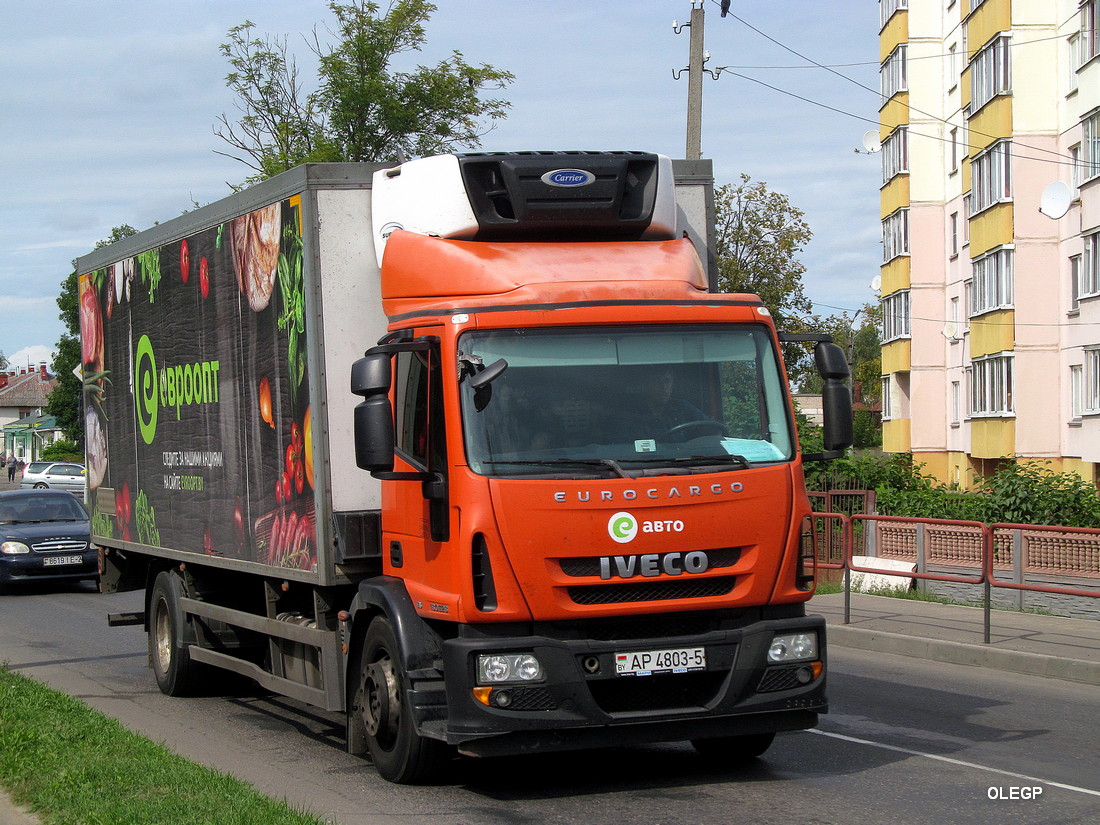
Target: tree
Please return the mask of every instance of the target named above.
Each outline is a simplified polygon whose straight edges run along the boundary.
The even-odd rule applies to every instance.
[[[453,151],[457,146],[476,147],[495,122],[505,117],[509,102],[482,96],[485,91],[507,87],[514,75],[488,65],[470,66],[458,50],[432,67],[420,66],[406,73],[390,66],[397,55],[421,50],[426,40],[424,24],[437,7],[423,0],[393,0],[383,15],[377,2],[360,0],[344,3],[332,1],[328,6],[337,19],[336,45],[323,45],[316,29],[307,44],[319,61],[317,89],[305,94],[285,38],[253,38],[253,23],[246,22],[230,30],[222,51],[234,70],[225,79],[236,96],[242,115],[235,127],[223,113],[215,132],[237,151],[232,156],[258,172],[248,182],[260,180],[304,162],[343,161],[399,161],[405,158]]]
[[[82,380],[76,377],[74,370],[81,365],[78,277],[74,260],[73,272],[62,281],[57,303],[60,310],[59,316],[66,329],[57,343],[55,356],[51,364],[51,371],[57,376],[58,384],[49,394],[44,410],[48,414],[54,416],[66,439],[75,442],[83,449],[83,417]],[[135,229],[127,224],[112,229],[110,237],[96,244],[96,250],[136,233]]]
[[[748,175],[742,173],[740,185],[726,184],[716,190],[716,254],[719,291],[754,293],[760,297],[781,330],[792,332],[808,331],[804,319],[812,310],[812,303],[805,294],[801,279],[806,268],[796,257],[813,235],[803,218],[804,213],[792,205],[786,196],[769,190],[763,181],[753,182]],[[786,344],[784,348],[784,357],[792,382],[797,384],[808,369],[807,350],[800,344]]]

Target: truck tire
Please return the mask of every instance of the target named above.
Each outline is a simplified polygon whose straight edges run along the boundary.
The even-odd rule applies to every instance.
[[[162,571],[155,579],[150,598],[148,641],[150,661],[158,686],[162,693],[171,696],[186,696],[195,693],[199,683],[202,669],[200,664],[192,661],[184,639],[184,617],[179,601],[182,594],[182,584],[176,575],[168,571]]]
[[[378,617],[372,620],[365,634],[361,671],[353,707],[365,731],[367,749],[379,774],[388,781],[401,784],[428,784],[440,775],[450,754],[449,748],[441,741],[420,736],[415,729],[407,696],[408,680],[401,670],[398,643],[391,623],[386,618]]]
[[[771,745],[775,737],[775,732],[748,735],[721,737],[690,740],[695,751],[708,760],[721,765],[736,765],[749,762],[764,754]]]

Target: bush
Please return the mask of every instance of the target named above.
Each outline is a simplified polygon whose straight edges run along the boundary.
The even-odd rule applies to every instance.
[[[39,455],[40,460],[47,461],[66,461],[84,463],[84,456],[76,442],[62,440],[53,443],[42,449]]]
[[[1100,497],[1095,487],[1074,473],[1055,473],[1047,463],[1007,461],[999,470],[987,478],[978,480],[974,492],[961,492],[950,488],[923,474],[923,465],[914,465],[911,454],[863,455],[821,464],[807,465],[806,474],[808,490],[875,489],[879,514],[906,517],[954,519],[998,523],[1013,523],[1100,528]]]

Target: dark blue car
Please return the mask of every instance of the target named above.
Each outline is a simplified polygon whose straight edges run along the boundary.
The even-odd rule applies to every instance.
[[[91,545],[89,514],[81,502],[71,493],[58,490],[22,490],[0,491],[0,590],[9,584],[23,582],[98,579],[98,551]]]

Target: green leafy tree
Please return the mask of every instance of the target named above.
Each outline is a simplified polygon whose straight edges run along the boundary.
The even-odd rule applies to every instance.
[[[83,450],[83,438],[82,381],[74,375],[74,370],[81,365],[78,277],[74,260],[72,273],[61,282],[61,290],[56,302],[60,310],[59,316],[66,329],[57,343],[55,356],[51,364],[51,371],[57,376],[58,384],[49,394],[44,410],[48,414],[54,416],[66,440],[76,443]],[[110,237],[96,244],[96,249],[101,248],[136,233],[135,229],[127,224],[112,229]]]
[[[793,206],[785,195],[769,190],[764,182],[754,181],[743,173],[739,184],[726,184],[716,189],[716,255],[719,289],[724,292],[744,292],[758,295],[772,314],[779,329],[788,332],[810,332],[804,320],[813,306],[803,289],[802,278],[806,267],[796,258],[813,236],[801,210]],[[784,348],[784,356],[792,383],[798,384],[810,367],[806,348],[797,344],[786,344]]]
[[[379,3],[363,0],[341,3],[333,1],[328,5],[336,20],[335,45],[324,45],[315,28],[309,46],[319,62],[316,89],[306,92],[285,38],[254,37],[251,21],[232,28],[221,51],[232,67],[226,83],[236,96],[241,117],[235,126],[224,113],[215,132],[236,151],[227,154],[257,171],[248,183],[263,179],[304,162],[343,161],[398,161],[405,158],[452,151],[459,146],[475,148],[495,122],[505,117],[509,102],[485,96],[488,91],[503,89],[514,79],[512,74],[486,64],[470,66],[458,50],[433,66],[418,66],[407,72],[392,67],[397,56],[422,49],[426,41],[425,24],[437,7],[423,0],[393,0],[383,14]]]

